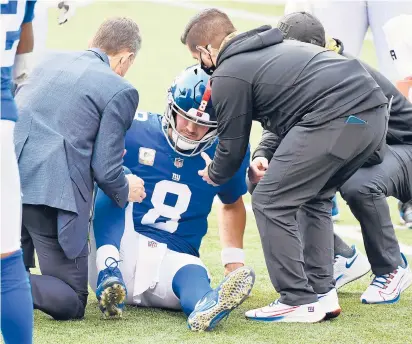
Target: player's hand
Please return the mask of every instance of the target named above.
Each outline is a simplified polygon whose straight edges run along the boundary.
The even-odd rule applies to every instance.
[[[233,271],[239,268],[244,266],[244,264],[242,263],[229,263],[225,265],[225,269],[224,274],[226,276]]]
[[[128,180],[129,184],[129,192],[128,201],[131,202],[136,202],[141,203],[146,196],[144,185],[144,181],[140,178],[135,175],[131,174],[125,175]]]
[[[210,157],[204,152],[202,152],[201,155],[204,160],[205,160],[206,166],[203,170],[199,170],[198,173],[202,178],[203,180],[209,184],[215,186],[219,186],[213,182],[210,178],[208,174],[208,167],[212,161]]]
[[[266,172],[268,168],[268,161],[266,158],[262,157],[256,157],[252,162],[250,166],[249,165],[248,175],[250,182],[254,184],[258,184]]]

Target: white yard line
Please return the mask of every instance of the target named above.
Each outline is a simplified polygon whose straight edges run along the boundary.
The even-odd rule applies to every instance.
[[[244,10],[239,10],[237,9],[218,6],[213,6],[227,13],[230,17],[242,19],[247,20],[263,22],[273,26],[277,23],[280,18],[279,16],[269,16],[265,15]],[[180,7],[189,9],[200,10],[211,7],[206,2],[204,3],[191,2],[171,0],[147,0],[148,2],[157,3],[168,5],[176,7]],[[373,40],[372,36],[368,30],[365,37],[366,40]],[[242,1],[245,2],[254,2],[252,1]]]

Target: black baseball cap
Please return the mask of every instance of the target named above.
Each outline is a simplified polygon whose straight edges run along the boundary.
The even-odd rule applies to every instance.
[[[301,11],[303,12],[294,12],[287,15],[281,18],[278,23],[278,27],[282,32],[285,39],[292,39],[325,47],[326,42],[325,35],[325,31],[323,26],[319,20],[314,16],[307,12]]]

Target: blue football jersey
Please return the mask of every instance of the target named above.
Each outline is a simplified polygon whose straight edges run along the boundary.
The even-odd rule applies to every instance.
[[[217,187],[212,186],[203,181],[197,172],[205,168],[205,162],[201,156],[185,157],[180,155],[171,148],[162,130],[162,116],[155,114],[141,112],[136,114],[135,120],[126,135],[126,154],[124,158],[124,164],[131,172],[144,180],[145,184],[146,197],[142,203],[133,203],[133,210],[134,227],[136,231],[159,242],[166,243],[171,250],[198,256],[202,238],[206,234],[208,225],[207,218],[210,212],[214,198],[216,194],[224,204],[232,204],[247,191],[246,180],[246,171],[249,165],[250,155],[249,149],[241,167],[233,178],[225,184]],[[217,141],[205,152],[213,159],[217,143]]]
[[[17,0],[19,1],[2,1],[0,9],[0,49],[1,57],[0,61],[1,71],[1,119],[8,120],[17,121],[17,110],[12,93],[12,72],[17,48],[20,38],[21,24],[33,21],[35,1]]]

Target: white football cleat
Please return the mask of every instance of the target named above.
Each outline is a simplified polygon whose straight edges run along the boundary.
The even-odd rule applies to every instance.
[[[357,250],[355,244],[352,247],[354,253],[351,257],[347,258],[340,255],[335,255],[334,272],[334,278],[336,282],[336,289],[340,288],[346,284],[358,279],[362,277],[370,271],[371,267],[367,257]]]
[[[277,300],[266,306],[261,308],[248,311],[245,314],[247,319],[256,321],[273,322],[288,322],[311,323],[319,322],[324,319],[326,315],[319,302],[312,303],[298,306],[291,306],[283,304]]]
[[[341,306],[340,308],[337,292],[335,288],[332,288],[328,293],[322,294],[318,294],[318,298],[319,302],[323,309],[326,314],[325,320],[326,319],[330,319],[335,318],[340,315],[341,311]]]
[[[399,266],[396,270],[391,273],[375,277],[361,297],[361,302],[365,304],[385,304],[396,303],[400,298],[400,294],[412,284],[412,273],[405,256],[401,253],[402,258],[406,264],[405,268]]]

